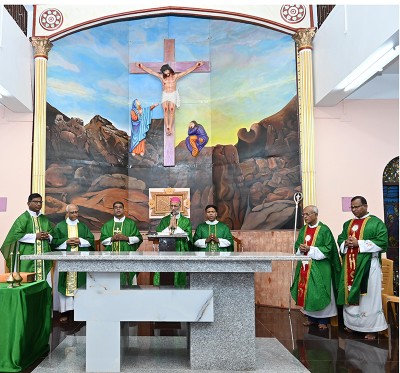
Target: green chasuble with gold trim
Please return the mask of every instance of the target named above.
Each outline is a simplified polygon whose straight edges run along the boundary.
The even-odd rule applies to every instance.
[[[336,296],[337,287],[341,268],[340,258],[334,238],[328,226],[319,222],[315,232],[313,241],[310,246],[317,247],[327,258],[320,260],[310,260],[309,274],[305,285],[304,306],[303,308],[308,311],[317,311],[322,310],[330,304],[331,300],[331,281]],[[300,260],[297,264],[293,283],[290,290],[293,298],[297,305],[298,295],[298,288],[302,263]],[[301,244],[305,242],[305,233],[308,225],[304,225],[300,230],[295,245],[296,252]]]
[[[189,251],[191,247],[192,243],[192,226],[190,220],[186,217],[181,214],[177,222],[177,226],[187,233],[189,239],[183,238],[177,238],[175,241],[175,251]],[[177,287],[186,287],[186,272],[178,272],[174,274],[174,285]],[[162,231],[169,226],[171,218],[170,214],[161,219],[159,224],[156,228],[157,233]],[[155,271],[153,282],[155,286],[160,286],[160,273]]]
[[[27,234],[31,234],[43,231],[47,232],[53,237],[53,227],[50,221],[45,215],[41,214],[36,218],[32,217],[28,211],[26,211],[16,219],[7,235],[5,240],[1,248],[1,251],[6,259],[7,267],[11,270],[15,263],[17,244],[19,248],[20,255],[38,254],[51,251],[50,245],[47,240],[38,240],[34,243],[29,243],[19,242],[19,240]],[[50,271],[52,265],[52,261],[34,260],[21,260],[20,265],[20,272],[36,272],[36,280],[45,280],[47,275]],[[13,252],[13,263],[10,262],[10,253]],[[44,273],[41,272],[44,267]]]
[[[67,277],[69,283],[72,276],[75,278],[74,283],[74,290],[86,284],[86,272],[59,272],[58,291],[64,295],[73,295],[71,294],[66,294],[67,284]],[[88,227],[82,222],[78,222],[76,226],[78,231],[76,237],[78,237],[86,240],[90,243],[90,247],[71,247],[71,245],[66,244],[66,251],[94,251],[95,244],[94,241],[94,236]],[[56,225],[54,235],[51,246],[55,248],[61,245],[70,238],[68,234],[68,223],[64,220]]]
[[[105,245],[106,251],[136,251],[139,247],[143,240],[142,236],[135,223],[132,219],[125,217],[124,222],[116,222],[112,219],[108,221],[103,225],[101,229],[100,242],[102,242],[106,239],[112,237],[114,234],[119,233],[124,235],[128,237],[136,237],[140,240],[138,243],[130,244],[126,241],[121,241],[113,242],[109,245]],[[137,274],[134,272],[121,273],[121,285],[132,285],[133,277]]]
[[[339,283],[337,305],[355,305],[359,304],[360,295],[367,292],[370,267],[371,263],[372,253],[364,252],[365,253],[359,252],[356,258],[354,278],[350,291],[347,282],[347,258],[346,254],[341,254],[343,262],[342,270]],[[369,240],[382,249],[379,253],[379,260],[381,260],[381,253],[386,252],[388,245],[388,236],[387,229],[382,220],[375,216],[370,215],[365,218],[360,231],[358,240]],[[338,237],[338,244],[339,246],[351,235],[350,228],[354,219],[345,222],[341,233]]]
[[[219,247],[217,243],[216,251],[223,252],[234,251],[233,240],[231,232],[229,228],[225,223],[219,222],[216,224],[208,224],[205,222],[198,224],[195,233],[193,237],[193,243],[200,239],[205,239],[211,235],[209,234],[214,234],[218,238],[226,239],[230,242],[230,246],[224,247]],[[198,251],[214,251],[210,249],[210,242],[206,248],[201,248],[193,245],[193,250]]]

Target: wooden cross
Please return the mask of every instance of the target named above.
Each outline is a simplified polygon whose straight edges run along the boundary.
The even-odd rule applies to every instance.
[[[139,62],[155,71],[159,71],[162,65],[169,64],[175,73],[181,72],[186,70],[198,62],[199,61],[189,61],[179,62],[175,61],[175,39],[164,39],[164,62]],[[167,136],[164,133],[164,166],[175,166],[175,133],[174,129],[175,125],[175,119],[172,124],[172,134]],[[210,72],[210,61],[202,61],[205,63],[191,73],[201,73]],[[136,66],[135,63],[129,63],[129,73],[134,74],[146,74],[146,72]]]

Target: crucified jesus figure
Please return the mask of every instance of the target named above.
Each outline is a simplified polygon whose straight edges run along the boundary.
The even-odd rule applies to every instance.
[[[172,127],[173,127],[175,112],[175,108],[180,106],[180,98],[177,89],[177,80],[185,76],[204,64],[202,61],[195,64],[195,65],[182,72],[176,73],[173,70],[167,63],[160,68],[161,74],[145,66],[141,63],[136,63],[137,67],[158,78],[162,84],[162,97],[161,101],[164,113],[165,131],[167,136],[173,133]]]

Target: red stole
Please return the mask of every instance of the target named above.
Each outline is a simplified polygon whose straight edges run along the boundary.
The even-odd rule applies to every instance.
[[[348,248],[346,254],[346,264],[345,268],[346,272],[345,276],[346,282],[346,288],[348,292],[353,284],[356,268],[357,256],[359,252],[359,247],[355,248]],[[350,223],[348,229],[348,237],[353,236],[358,240],[362,239],[365,226],[366,222],[367,222],[368,218],[364,219],[353,219]]]
[[[297,292],[297,305],[304,307],[305,296],[307,288],[307,284],[309,275],[310,265],[306,264],[307,265],[301,265],[300,269],[300,273]],[[307,226],[304,236],[304,244],[311,247],[314,242],[317,236],[317,227],[309,228],[311,227]]]

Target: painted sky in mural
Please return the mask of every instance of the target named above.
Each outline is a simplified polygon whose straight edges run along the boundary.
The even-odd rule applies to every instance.
[[[128,73],[129,62],[163,62],[164,38],[175,39],[175,56],[177,61],[211,61],[211,73],[192,73],[178,82],[182,104],[176,115],[176,143],[187,136],[187,125],[193,119],[202,124],[210,135],[209,145],[236,143],[238,129],[244,127],[249,128],[254,123],[279,111],[296,95],[294,42],[290,36],[261,27],[228,21],[181,17],[157,17],[153,18],[114,23],[82,31],[56,41],[49,55],[48,68],[48,102],[69,117],[79,117],[87,124],[96,113],[111,121],[116,127],[129,133],[129,110],[133,99],[138,98],[145,106],[160,102],[161,85],[159,80],[147,74],[137,75]],[[153,118],[162,118],[161,106],[154,109]]]

